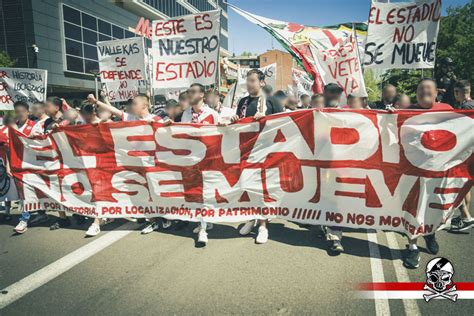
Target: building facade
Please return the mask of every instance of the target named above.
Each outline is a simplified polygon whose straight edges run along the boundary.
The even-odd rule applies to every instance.
[[[228,56],[227,5],[221,0],[61,0],[0,0],[0,50],[4,51],[16,61],[15,67],[47,69],[48,73],[48,94],[55,94],[67,97],[82,97],[86,93],[94,91],[94,73],[98,73],[98,60],[96,42],[101,41],[126,38],[143,35],[135,30],[140,21],[150,21],[210,10],[222,9],[221,22],[221,55]],[[38,48],[36,53],[33,44]]]
[[[289,53],[278,50],[270,50],[258,56],[259,62],[260,67],[264,67],[271,64],[276,63],[277,67],[276,90],[287,90],[288,86],[292,84],[292,68],[297,68],[292,57]]]

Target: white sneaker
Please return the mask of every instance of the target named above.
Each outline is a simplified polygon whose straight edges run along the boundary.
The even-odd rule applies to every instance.
[[[142,228],[141,234],[148,234],[159,229],[159,226],[158,222],[152,222],[143,229]]]
[[[256,239],[256,243],[259,244],[263,244],[267,242],[268,240],[268,230],[266,227],[260,226],[258,230],[258,234]]]
[[[89,237],[93,237],[98,235],[99,234],[101,230],[100,229],[100,225],[93,223],[87,230],[85,235]]]
[[[198,242],[201,243],[207,243],[208,241],[207,232],[203,229],[202,228],[199,232],[198,237]]]
[[[244,224],[244,226],[240,229],[239,234],[244,236],[249,234],[253,229],[255,227],[256,221],[254,220],[252,220]]]
[[[193,233],[197,234],[198,233],[200,232],[201,228],[201,224],[197,224],[199,225],[197,226],[193,229]],[[206,231],[208,231],[213,229],[213,224],[211,223],[207,223],[206,227]]]
[[[14,229],[16,233],[23,234],[25,231],[26,233],[27,227],[27,222],[25,221],[20,221]]]

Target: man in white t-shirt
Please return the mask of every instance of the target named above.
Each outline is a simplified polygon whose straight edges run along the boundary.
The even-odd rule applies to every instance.
[[[128,113],[118,109],[110,104],[99,101],[91,94],[88,97],[88,101],[93,104],[95,104],[101,109],[109,112],[123,121],[146,121],[150,122],[154,121],[159,122],[163,122],[162,118],[154,114],[150,113],[150,98],[145,94],[139,94],[135,96],[130,104],[127,108]],[[151,218],[149,225],[142,229],[142,234],[147,234],[152,232],[158,230],[159,226],[157,218]],[[97,223],[93,223],[86,234],[89,236],[96,236],[100,231],[100,227]],[[171,221],[163,219],[162,225],[165,229],[171,226]],[[165,124],[170,123],[167,120]]]
[[[205,89],[203,85],[197,83],[193,83],[188,90],[189,101],[191,106],[184,111],[181,120],[182,123],[189,123],[212,124],[218,124],[219,120],[219,116],[217,112],[209,107],[204,101]]]
[[[184,111],[181,119],[181,123],[219,124],[219,118],[218,113],[205,104],[204,99],[205,93],[205,89],[203,85],[197,83],[193,83],[190,87],[187,92],[189,97],[190,107]],[[193,231],[193,232],[198,234],[198,242],[205,244],[208,242],[207,234],[206,230],[209,229],[209,230],[213,228],[213,224],[202,221]]]

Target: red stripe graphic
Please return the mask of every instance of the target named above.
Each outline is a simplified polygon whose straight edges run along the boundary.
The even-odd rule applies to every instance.
[[[386,282],[384,283],[361,283],[356,285],[356,290],[365,291],[422,291],[425,283],[421,282],[409,282],[405,283],[401,282]],[[458,291],[474,291],[474,282],[455,282],[456,287]]]

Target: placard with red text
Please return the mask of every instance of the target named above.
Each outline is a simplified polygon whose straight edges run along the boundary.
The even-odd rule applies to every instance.
[[[165,20],[159,20],[153,21],[152,30],[153,74],[153,88],[187,88],[193,83],[199,83],[203,85],[210,85],[216,83],[219,65],[218,64],[220,41],[220,10],[216,10],[190,15],[182,16]]]
[[[135,96],[139,93],[139,87],[141,83],[146,83],[147,79],[143,38],[139,37],[124,39],[98,42],[97,47],[100,72],[100,78],[101,82],[106,84],[109,100],[113,102],[127,101]]]

